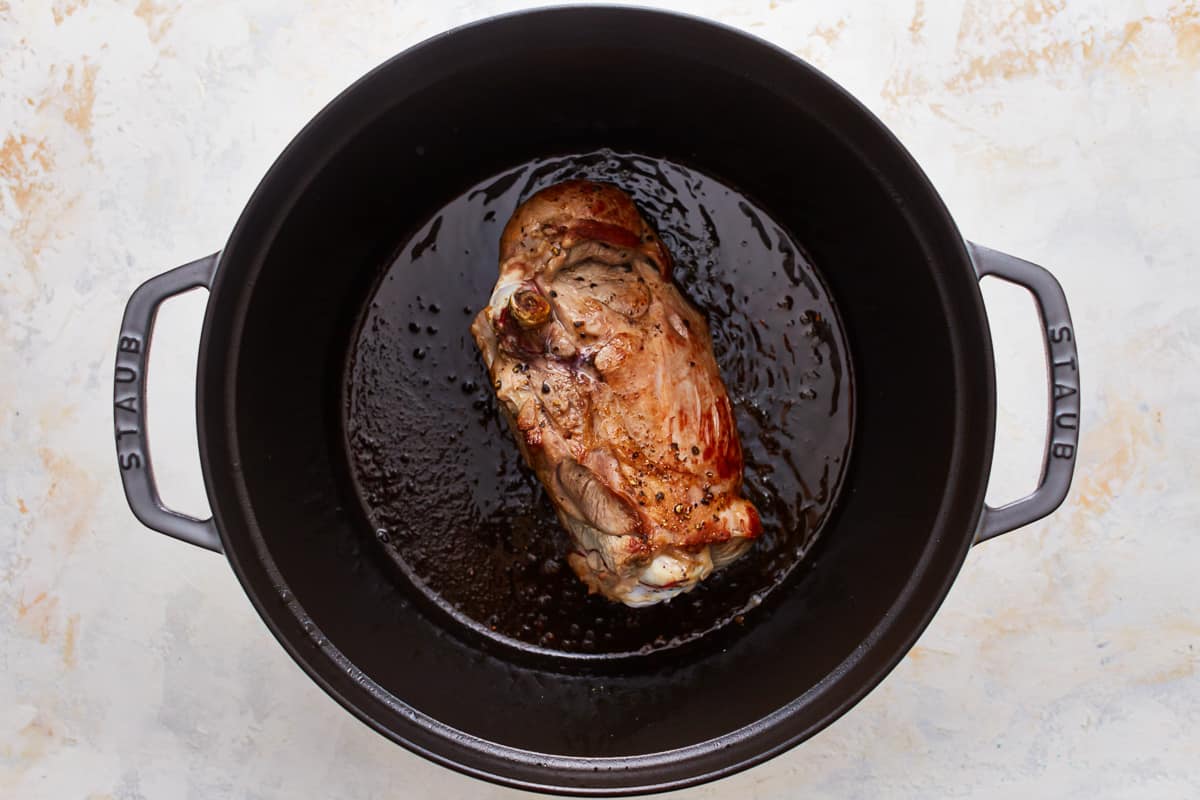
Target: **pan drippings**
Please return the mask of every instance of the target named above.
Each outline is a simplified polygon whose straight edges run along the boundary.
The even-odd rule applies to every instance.
[[[383,551],[415,587],[461,623],[486,636],[520,646],[580,656],[646,652],[683,643],[746,615],[801,562],[833,505],[851,443],[852,389],[845,341],[831,300],[805,252],[752,201],[717,180],[665,160],[601,151],[584,155],[535,161],[489,179],[442,207],[402,249],[381,277],[357,334],[347,384],[345,431],[356,487]],[[745,457],[745,494],[760,511],[764,532],[748,554],[692,591],[657,606],[633,609],[588,593],[564,562],[570,543],[538,481],[525,465],[498,410],[468,328],[474,314],[485,304],[495,280],[499,232],[518,203],[539,189],[572,177],[613,182],[631,194],[675,257],[675,282],[710,322],[716,358],[734,406]]]

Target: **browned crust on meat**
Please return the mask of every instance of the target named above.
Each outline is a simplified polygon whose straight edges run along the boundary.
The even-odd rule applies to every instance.
[[[505,227],[500,240],[500,259],[502,263],[524,250],[536,250],[535,243],[546,240],[568,248],[581,241],[598,241],[639,251],[654,262],[665,277],[669,274],[671,267],[670,255],[656,233],[645,220],[628,194],[613,185],[583,180],[570,180],[543,189],[524,202],[515,212]]]

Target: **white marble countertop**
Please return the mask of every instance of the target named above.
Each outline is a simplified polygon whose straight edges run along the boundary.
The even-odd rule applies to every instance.
[[[1200,274],[1200,6],[1192,2],[1056,2],[1052,0],[817,2],[695,0],[686,8],[754,32],[810,60],[851,90],[890,125],[925,167],[968,237],[1047,265],[1066,286],[1079,334],[1084,392],[1081,458],[1070,500],[1055,516],[975,550],[933,625],[898,669],[850,714],[800,748],[742,774],[687,793],[696,798],[1200,797]],[[518,793],[471,780],[407,754],[351,718],[300,671],[268,634],[222,559],[142,529],[125,507],[113,455],[110,382],[118,321],[129,292],[144,278],[219,248],[258,178],[303,123],[348,83],[392,53],[455,24],[524,5],[508,1],[426,3],[339,0],[185,3],[180,0],[4,0],[0,2],[0,532],[0,796],[8,798],[142,798],[515,797]],[[999,452],[990,498],[1002,501],[1031,487],[1038,463],[1043,394],[1035,318],[1019,290],[988,287],[1000,381]],[[203,293],[171,302],[161,316],[149,399],[156,465],[173,506],[204,512],[190,396]]]

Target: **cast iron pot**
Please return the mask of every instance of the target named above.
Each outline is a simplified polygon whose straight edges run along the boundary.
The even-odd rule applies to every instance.
[[[852,97],[808,64],[745,34],[698,19],[644,10],[579,6],[499,17],[442,34],[388,61],[340,95],[295,138],[258,186],[222,251],[146,281],[128,302],[118,343],[115,402],[117,452],[126,495],[136,517],[152,529],[225,554],[257,611],[298,664],[338,702],[381,733],[417,753],[474,776],[535,790],[602,795],[666,790],[710,780],[763,761],[816,733],[857,702],[895,666],[937,611],[971,546],[1052,512],[1066,496],[1075,460],[1079,394],[1074,338],[1063,291],[1039,266],[965,242],[924,173],[887,129]],[[438,205],[487,175],[539,155],[585,151],[600,147],[661,154],[725,178],[753,196],[811,252],[841,310],[857,380],[855,438],[839,509],[827,523],[819,563],[777,591],[777,602],[732,639],[719,637],[677,659],[628,663],[609,671],[547,668],[488,653],[398,596],[393,577],[360,553],[362,515],[352,513],[338,405],[350,332],[381,263]],[[999,509],[983,504],[995,434],[994,362],[978,280],[990,274],[1028,288],[1040,308],[1054,389],[1041,484],[1031,496]],[[165,508],[156,492],[145,436],[145,366],[156,309],[163,300],[196,286],[210,289],[197,366],[198,440],[212,518],[198,521]]]

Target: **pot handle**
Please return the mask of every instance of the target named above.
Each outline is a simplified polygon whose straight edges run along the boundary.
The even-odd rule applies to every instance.
[[[126,305],[117,348],[114,381],[114,420],[118,464],[127,501],[136,518],[151,529],[219,553],[224,552],[213,519],[200,520],[166,508],[161,500],[154,478],[146,432],[146,370],[155,318],[162,301],[196,287],[209,288],[219,254],[212,254],[149,279],[135,290]]]
[[[979,278],[990,275],[1026,288],[1034,297],[1042,324],[1048,364],[1049,397],[1047,438],[1041,476],[1038,487],[1028,496],[998,508],[985,506],[975,538],[976,544],[1029,524],[1048,515],[1061,505],[1069,490],[1077,458],[1080,408],[1078,356],[1075,335],[1063,289],[1055,277],[1042,267],[1006,254],[972,243],[967,243]]]

